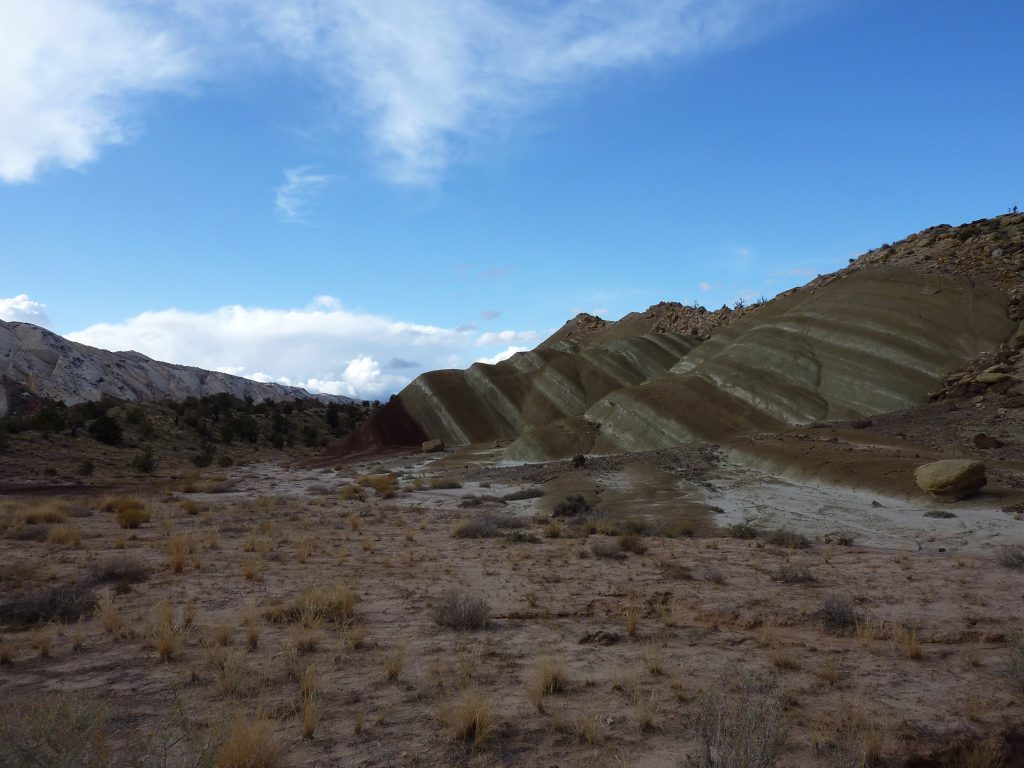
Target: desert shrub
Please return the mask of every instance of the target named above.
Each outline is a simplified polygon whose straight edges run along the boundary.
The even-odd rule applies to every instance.
[[[768,543],[779,546],[795,549],[805,549],[810,547],[810,540],[805,536],[796,532],[783,528],[771,530],[765,534],[765,539]]]
[[[498,536],[499,532],[495,519],[491,516],[479,516],[477,517],[463,520],[457,523],[452,532],[452,536],[456,538],[489,538]]]
[[[80,463],[76,469],[76,474],[84,477],[91,476],[95,470],[95,463],[90,459],[85,459]]]
[[[772,578],[782,583],[792,584],[811,583],[815,581],[815,578],[806,565],[801,565],[783,564]]]
[[[430,487],[433,489],[455,489],[463,487],[462,484],[458,479],[447,477],[435,477],[430,479]]]
[[[731,525],[726,526],[723,530],[724,535],[730,538],[734,538],[744,540],[756,539],[759,533],[755,527],[747,523],[736,523]]]
[[[814,612],[814,616],[827,632],[838,634],[848,632],[856,626],[857,620],[855,608],[852,600],[848,596],[834,593],[824,597],[818,609]]]
[[[487,503],[503,505],[505,503],[503,499],[493,496],[470,494],[460,499],[459,508],[474,508]]]
[[[541,488],[531,487],[517,490],[504,495],[500,498],[504,501],[517,501],[542,497],[546,494]]]
[[[365,499],[362,488],[357,485],[348,484],[342,487],[339,492],[339,499],[343,501],[350,500],[355,500],[362,501]]]
[[[142,753],[147,751],[124,745],[119,748],[114,737],[113,713],[104,705],[77,695],[63,695],[40,698],[27,702],[19,700],[17,707],[5,707],[5,716],[0,721],[0,764],[14,768],[88,768],[111,765],[126,766],[142,765]]]
[[[621,535],[618,540],[619,548],[624,552],[630,552],[639,555],[647,553],[647,547],[642,538],[635,533],[628,532]]]
[[[223,454],[218,457],[217,462],[218,467],[225,468],[231,467],[234,465],[234,461],[231,455]]]
[[[119,508],[116,513],[117,520],[121,528],[128,529],[137,529],[144,523],[150,522],[151,516],[151,512],[144,507],[127,506],[123,508]]]
[[[1024,570],[1024,545],[1019,544],[1002,546],[997,553],[998,562],[1005,567],[1017,570]]]
[[[120,444],[123,438],[123,432],[122,428],[115,418],[105,414],[93,420],[88,427],[89,434],[98,440],[106,444],[115,446]]]
[[[622,559],[626,557],[620,546],[620,542],[616,539],[603,537],[598,538],[596,537],[590,540],[590,551],[597,557],[612,559]]]
[[[635,516],[630,516],[621,521],[621,528],[624,533],[629,534],[643,535],[649,533],[651,527],[647,520],[641,517]]]
[[[212,464],[214,456],[209,450],[203,450],[196,454],[192,458],[192,463],[198,468],[204,468],[208,467]]]
[[[0,605],[0,621],[15,623],[33,623],[53,621],[75,621],[82,617],[94,604],[94,597],[91,584],[87,581],[75,582],[71,581],[35,591]]]
[[[134,555],[122,554],[108,557],[92,565],[89,572],[89,577],[94,583],[103,584],[109,583],[132,584],[144,581],[150,576],[150,569],[141,558]]]
[[[557,503],[554,508],[553,515],[556,517],[566,517],[582,515],[589,513],[592,509],[590,505],[582,495],[576,495],[574,496],[567,496],[564,500]]]
[[[155,471],[157,464],[152,451],[150,448],[146,448],[145,450],[136,454],[132,461],[132,466],[138,471],[149,475]]]
[[[437,624],[447,628],[459,630],[477,630],[486,628],[490,614],[490,607],[484,599],[459,590],[450,590],[443,595],[434,611],[434,619]]]
[[[47,543],[57,547],[76,548],[81,545],[82,533],[81,528],[75,525],[68,525],[60,524],[54,526],[48,531],[46,539]]]
[[[689,765],[698,768],[774,768],[787,736],[783,715],[784,693],[774,680],[746,677],[733,684],[723,681],[699,695],[695,711],[695,724],[699,745],[697,754],[690,757]]]

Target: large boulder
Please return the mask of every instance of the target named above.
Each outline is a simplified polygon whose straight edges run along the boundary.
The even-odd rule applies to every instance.
[[[915,479],[919,487],[934,499],[946,502],[956,501],[979,491],[987,482],[985,475],[985,464],[981,461],[969,459],[952,459],[937,461],[919,466],[915,471]]]
[[[422,443],[422,452],[427,453],[444,452],[446,448],[444,441],[440,439],[432,439]]]

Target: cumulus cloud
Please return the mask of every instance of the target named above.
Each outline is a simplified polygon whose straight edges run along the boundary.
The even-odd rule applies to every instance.
[[[136,98],[246,71],[248,66],[291,68],[318,83],[331,106],[324,116],[329,121],[344,111],[359,115],[384,176],[400,184],[433,183],[450,163],[466,155],[467,141],[507,125],[509,120],[602,72],[670,57],[689,56],[740,43],[792,15],[792,9],[808,0],[622,0],[612,3],[575,0],[513,4],[490,0],[186,0],[127,2],[121,0],[6,0],[0,36],[0,178],[10,181],[30,180],[41,166],[53,162],[76,168],[94,159],[102,147],[124,140]]]
[[[523,331],[505,330],[498,332],[486,332],[480,335],[476,342],[476,346],[486,346],[501,343],[508,344],[514,342],[528,342],[533,341],[536,337],[536,332],[532,330]]]
[[[521,352],[528,351],[527,347],[513,345],[500,352],[493,356],[480,358],[475,362],[493,365],[508,359],[517,353]]]
[[[46,313],[46,304],[33,300],[26,294],[20,294],[10,298],[0,298],[0,320],[26,322],[46,327],[51,323]]]
[[[324,174],[313,173],[308,165],[284,170],[285,182],[275,189],[275,206],[280,217],[286,221],[296,223],[304,223],[308,209],[316,195],[330,183],[331,177]],[[319,301],[325,297],[316,297]]]
[[[110,350],[135,350],[158,360],[219,370],[261,381],[301,386],[313,392],[341,394],[362,399],[385,399],[424,370],[465,366],[474,360],[482,344],[472,331],[408,322],[346,309],[337,298],[322,295],[305,307],[296,309],[226,306],[207,312],[188,312],[172,309],[143,313],[119,323],[101,323],[67,335],[71,340]],[[533,338],[533,332],[506,331],[489,341],[494,346],[509,344],[506,338]]]
[[[178,35],[146,14],[125,4],[99,0],[5,0],[0,25],[0,160],[0,179],[10,183],[30,181],[43,166],[56,165],[75,169],[94,160],[102,148],[123,141],[131,132],[131,120],[139,96],[180,88],[196,74],[192,57]]]

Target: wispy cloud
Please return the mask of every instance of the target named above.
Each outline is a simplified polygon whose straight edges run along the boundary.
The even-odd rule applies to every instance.
[[[228,372],[262,381],[275,381],[304,387],[310,390],[363,398],[383,398],[399,390],[421,371],[464,366],[476,359],[484,345],[498,350],[511,342],[505,339],[532,338],[533,332],[505,331],[482,345],[476,332],[396,320],[383,316],[349,310],[335,297],[319,296],[306,307],[291,309],[237,306],[225,306],[204,313],[169,309],[143,313],[122,322],[96,324],[66,336],[72,340],[110,350],[137,350],[155,359]],[[28,297],[21,296],[9,301],[23,307]]]
[[[531,342],[536,339],[537,335],[535,331],[531,330],[523,331],[505,330],[498,332],[486,332],[480,335],[476,342],[476,346],[488,346],[500,343],[509,344],[515,342]]]
[[[275,189],[275,206],[280,217],[288,222],[297,223],[305,223],[308,210],[314,198],[321,191],[331,182],[331,176],[314,173],[310,167],[306,166],[295,167],[284,171],[285,182]]]
[[[622,0],[612,3],[576,0],[505,3],[494,0],[150,0],[6,0],[0,32],[0,176],[7,182],[27,181],[49,163],[77,168],[95,159],[102,148],[126,139],[139,97],[246,74],[252,66],[297,68],[320,83],[330,105],[323,118],[353,110],[365,122],[367,138],[384,177],[401,184],[421,185],[435,182],[448,166],[469,154],[473,141],[602,72],[674,57],[692,56],[744,42],[790,16],[809,0]],[[287,194],[281,211],[302,210],[291,207]]]
[[[42,326],[49,326],[50,322],[46,312],[46,304],[33,300],[26,294],[20,294],[10,298],[0,298],[0,320],[11,321],[27,322]]]
[[[11,183],[31,181],[44,166],[57,165],[75,169],[92,161],[104,147],[123,141],[132,131],[131,121],[141,96],[180,88],[197,74],[190,51],[177,34],[141,11],[102,0],[5,0],[0,27],[0,180]]]

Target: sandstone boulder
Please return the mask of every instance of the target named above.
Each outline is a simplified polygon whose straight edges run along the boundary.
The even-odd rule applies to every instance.
[[[985,465],[982,461],[967,459],[951,459],[937,461],[919,466],[915,471],[915,479],[919,487],[934,499],[947,502],[956,501],[977,492],[986,484]]]
[[[432,439],[422,443],[422,451],[425,453],[429,453],[444,452],[446,448],[444,441],[440,439]]]

